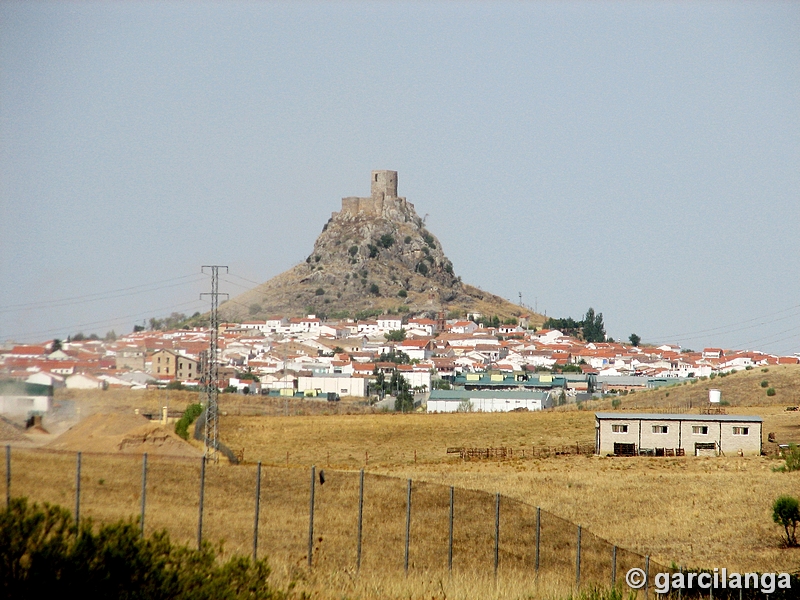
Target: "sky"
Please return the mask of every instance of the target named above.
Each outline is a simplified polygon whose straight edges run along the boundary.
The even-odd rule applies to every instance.
[[[589,307],[602,314],[608,335],[622,341],[635,332],[646,343],[673,343],[696,350],[707,346],[761,350],[783,355],[800,351],[800,2],[2,2],[0,16],[0,342],[39,342],[76,333],[125,333],[149,318],[209,309],[210,277],[201,272],[202,265],[227,265],[219,290],[234,296],[304,260],[326,221],[346,196],[368,196],[371,169],[399,171],[399,194],[414,204],[464,281],[555,317],[581,318]]]

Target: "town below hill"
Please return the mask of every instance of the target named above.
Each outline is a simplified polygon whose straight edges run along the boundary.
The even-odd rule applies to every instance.
[[[696,352],[671,345],[638,346],[613,342],[588,342],[555,329],[530,329],[516,322],[488,325],[478,319],[434,319],[383,315],[375,319],[327,321],[312,315],[299,318],[274,317],[269,319],[220,324],[218,360],[221,390],[249,394],[319,397],[332,400],[342,396],[378,399],[385,396],[418,395],[451,388],[490,389],[533,394],[549,394],[551,404],[569,402],[604,393],[621,393],[675,383],[681,379],[701,378],[768,365],[800,363],[799,356],[778,356],[755,351],[708,348]],[[37,345],[18,345],[0,349],[0,378],[29,384],[84,389],[167,387],[173,389],[202,387],[206,370],[210,333],[208,329],[196,327],[187,329],[138,331],[115,339],[50,340]]]

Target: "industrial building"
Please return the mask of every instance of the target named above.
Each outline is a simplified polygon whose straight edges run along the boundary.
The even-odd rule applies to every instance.
[[[613,413],[596,413],[596,433],[595,452],[599,455],[635,455],[648,454],[669,456],[682,454],[698,456],[735,455],[760,455],[762,448],[762,418],[757,416],[710,414],[673,414]]]

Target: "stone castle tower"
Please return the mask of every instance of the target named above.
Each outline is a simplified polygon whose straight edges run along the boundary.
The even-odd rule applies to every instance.
[[[398,176],[397,171],[383,170],[377,170],[371,172],[371,197],[350,197],[342,198],[342,208],[341,215],[353,217],[361,216],[374,217],[383,217],[388,210],[397,206],[406,204],[406,200],[397,196]]]

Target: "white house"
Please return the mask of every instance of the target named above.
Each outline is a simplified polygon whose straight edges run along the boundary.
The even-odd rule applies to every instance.
[[[379,331],[386,333],[390,331],[401,330],[402,328],[402,320],[400,316],[384,315],[377,318],[377,327]]]
[[[67,389],[104,389],[107,387],[107,383],[96,377],[82,373],[77,373],[67,377],[65,381]]]

